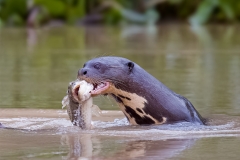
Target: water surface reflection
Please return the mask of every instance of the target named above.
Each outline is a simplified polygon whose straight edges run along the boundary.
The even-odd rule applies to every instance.
[[[109,136],[92,136],[88,134],[82,134],[80,135],[72,135],[64,136],[63,138],[65,142],[69,148],[69,154],[63,159],[76,159],[80,157],[90,158],[105,159],[113,159],[111,158],[120,159],[137,159],[141,158],[148,159],[152,159],[158,157],[158,159],[165,159],[169,158],[174,157],[182,151],[192,146],[196,140],[194,139],[179,139],[157,140],[143,140],[139,137],[140,140],[133,140],[129,138],[123,137],[113,137],[109,138]]]
[[[5,126],[12,127],[18,129],[0,129],[0,159],[15,159],[19,158],[26,159],[43,159],[47,158],[56,159],[76,159],[80,158],[101,159],[136,159],[140,158],[147,159],[167,159],[192,158],[196,154],[202,158],[210,157],[214,158],[215,154],[205,152],[213,148],[220,147],[224,145],[228,145],[227,150],[236,153],[240,135],[240,118],[223,115],[217,115],[208,126],[196,125],[189,123],[183,123],[168,125],[144,126],[130,126],[122,113],[117,111],[106,111],[99,117],[93,117],[93,129],[89,130],[84,130],[72,125],[67,116],[66,112],[62,110],[48,110],[44,109],[38,110],[34,109],[5,109],[0,111],[4,116],[0,120]],[[225,158],[229,155],[222,155],[222,152],[217,154]],[[233,159],[238,159],[238,155],[234,154]],[[201,155],[197,154],[205,153]]]
[[[220,113],[234,115],[240,115],[240,99],[238,95],[240,94],[240,83],[239,85],[240,74],[239,70],[240,64],[239,44],[240,40],[237,35],[239,26],[210,26],[203,28],[194,28],[184,25],[165,25],[153,29],[132,26],[123,28],[100,27],[76,28],[61,28],[32,30],[18,29],[1,29],[0,32],[0,88],[0,108],[59,108],[59,102],[65,93],[68,82],[76,78],[77,70],[88,60],[97,56],[107,55],[122,56],[133,60],[165,84],[174,91],[187,97],[203,115],[215,113]],[[118,109],[111,101],[100,98],[95,101],[102,109]]]
[[[67,159],[81,157],[92,157],[97,159],[126,158],[163,159],[221,159],[239,159],[239,147],[240,141],[239,137],[240,93],[240,45],[240,39],[238,35],[239,25],[229,26],[209,26],[202,28],[192,28],[186,25],[164,25],[153,28],[131,26],[125,27],[76,27],[48,28],[31,30],[8,28],[9,29],[0,28],[0,108],[11,108],[9,112],[0,109],[0,122],[11,127],[24,128],[28,131],[12,130],[0,130],[0,159],[32,159]],[[90,132],[84,132],[74,129],[69,133],[70,121],[59,112],[53,114],[49,109],[59,109],[61,100],[65,94],[68,83],[76,78],[77,71],[88,59],[104,55],[122,56],[133,60],[173,90],[189,99],[202,116],[210,119],[213,126],[198,129],[192,128],[170,127],[136,128],[132,126],[119,126],[115,122],[103,123],[98,122],[99,127]],[[99,97],[95,99],[95,103],[102,109],[118,110],[115,102],[108,98]],[[39,108],[41,113],[27,109],[23,111],[15,108]],[[117,114],[112,117],[123,118]],[[101,121],[108,121],[110,117],[106,118]]]

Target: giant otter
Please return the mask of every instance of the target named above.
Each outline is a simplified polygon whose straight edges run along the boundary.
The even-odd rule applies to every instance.
[[[78,79],[86,81],[94,85],[94,89],[91,92],[92,96],[103,95],[109,95],[113,97],[119,105],[120,108],[127,118],[131,125],[143,125],[158,124],[182,122],[189,122],[199,124],[203,124],[206,122],[197,111],[188,99],[174,92],[167,87],[135,63],[125,58],[117,57],[107,56],[105,57],[101,57],[90,60],[84,64],[83,68],[78,71]]]

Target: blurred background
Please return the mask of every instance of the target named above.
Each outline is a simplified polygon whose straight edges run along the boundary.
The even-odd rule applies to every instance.
[[[61,99],[66,95],[68,83],[76,79],[77,72],[87,60],[95,57],[108,55],[125,57],[137,63],[174,91],[188,98],[202,115],[217,113],[235,115],[240,115],[240,44],[239,26],[240,14],[240,1],[232,0],[104,0],[0,0],[0,104],[0,108],[48,108],[61,109]],[[95,103],[102,109],[118,109],[115,102],[108,98],[95,98]]]
[[[98,24],[115,25],[126,23],[146,24],[175,23],[180,22],[189,23],[193,25],[199,25],[209,23],[234,23],[240,21],[240,1],[234,0],[193,0],[195,1],[187,0],[16,0],[0,0],[0,26],[20,26],[37,27],[47,25],[53,25],[57,26],[66,24],[69,25],[96,25]]]
[[[128,159],[132,158],[151,159],[203,159],[223,160],[232,159],[239,160],[240,88],[240,0],[0,0],[0,122],[4,125],[16,128],[26,127],[34,131],[6,130],[0,130],[0,159],[67,159],[71,159],[73,154],[77,156],[81,150],[100,159]],[[156,128],[142,133],[140,128],[133,127],[127,128],[123,126],[116,127],[121,120],[114,121],[115,127],[106,127],[88,132],[74,132],[65,127],[65,120],[50,118],[63,113],[61,101],[66,94],[68,84],[76,79],[78,71],[86,61],[99,56],[118,56],[127,58],[135,62],[175,92],[188,98],[201,115],[216,125],[196,128],[180,126],[169,130],[163,126],[163,132],[157,132]],[[115,101],[105,96],[99,96],[94,99],[94,104],[98,105],[102,110],[120,110]],[[34,116],[38,114],[44,117],[38,118]],[[83,144],[78,143],[80,139],[84,140]],[[89,145],[81,147],[88,142]],[[40,127],[46,125],[46,129]]]
[[[73,159],[72,155],[79,156],[81,151],[91,154],[98,159],[105,159],[110,157],[128,159],[132,158],[151,159],[193,159],[211,159],[216,160],[239,159],[240,89],[240,0],[0,0],[0,121],[4,126],[13,123],[12,127],[17,128],[25,127],[34,131],[0,130],[0,159],[68,159]],[[184,128],[185,125],[168,129],[152,129],[141,132],[144,128],[118,126],[121,120],[114,119],[115,127],[96,128],[91,132],[74,132],[65,127],[65,119],[52,119],[47,117],[57,117],[66,111],[56,110],[52,111],[46,109],[62,109],[61,101],[66,94],[68,84],[77,78],[77,73],[86,61],[99,56],[118,56],[127,58],[135,62],[175,92],[189,99],[202,116],[212,122],[214,126]],[[102,110],[119,110],[115,101],[108,97],[99,96],[94,99],[94,104],[98,105]],[[46,126],[46,130],[40,126]],[[90,144],[85,147],[86,142]],[[35,117],[39,113],[39,118]]]

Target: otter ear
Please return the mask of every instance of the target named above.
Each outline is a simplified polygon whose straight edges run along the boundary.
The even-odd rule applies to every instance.
[[[132,73],[132,69],[134,68],[134,63],[132,62],[128,62],[127,65],[130,73],[131,71]]]

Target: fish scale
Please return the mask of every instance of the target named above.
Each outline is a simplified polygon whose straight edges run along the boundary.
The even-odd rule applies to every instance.
[[[93,101],[90,93],[93,89],[93,85],[83,80],[82,81],[78,80],[76,80],[74,81],[69,83],[67,94],[63,99],[62,102],[63,108],[66,106],[69,117],[74,126],[78,126],[83,129],[91,129],[91,125],[92,111]],[[78,95],[75,95],[75,89],[78,89]]]

